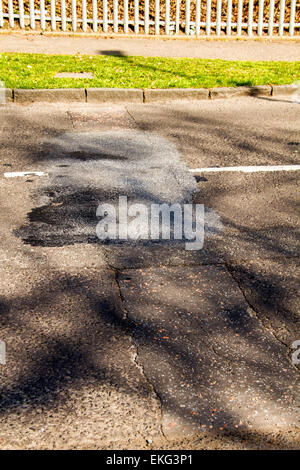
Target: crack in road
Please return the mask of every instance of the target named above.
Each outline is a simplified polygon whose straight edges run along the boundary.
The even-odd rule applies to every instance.
[[[119,280],[120,270],[114,270],[114,277],[117,288],[122,309],[123,313],[123,319],[129,331],[128,336],[132,345],[132,361],[142,376],[143,376],[158,404],[160,412],[160,418],[159,429],[161,434],[164,439],[168,440],[164,432],[163,427],[163,413],[162,400],[150,379],[145,372],[144,368],[138,360],[139,350],[138,344],[134,338],[134,329],[136,325],[130,318],[129,313],[125,305],[126,301],[123,295]]]
[[[293,362],[291,358],[291,353],[292,355],[293,350],[288,344],[281,340],[272,328],[265,322],[263,320],[260,316],[258,311],[249,299],[239,280],[233,273],[230,267],[230,263],[225,263],[224,265],[237,286],[247,304],[253,315],[260,325],[274,337],[274,339],[287,349],[286,356],[291,366],[298,372],[300,371],[300,365],[298,368]]]

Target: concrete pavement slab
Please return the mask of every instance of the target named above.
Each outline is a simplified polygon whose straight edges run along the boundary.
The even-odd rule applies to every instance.
[[[241,260],[238,262],[230,264],[229,270],[241,289],[247,301],[255,311],[257,316],[266,328],[272,331],[273,335],[287,347],[291,354],[291,344],[298,339],[300,332],[299,282],[299,259],[295,257],[287,262],[286,258],[255,260],[256,259]]]
[[[249,258],[255,260],[268,258],[293,257],[298,256],[300,247],[299,240],[299,217],[296,209],[298,202],[297,186],[299,179],[298,172],[278,172],[280,173],[230,174],[205,174],[205,177],[197,176],[199,192],[195,196],[194,202],[203,204],[207,207],[212,208],[220,218],[222,229],[214,237],[220,254],[224,260],[242,259]],[[210,238],[205,243],[210,244]]]
[[[32,165],[38,170],[39,163],[46,157],[43,151],[43,141],[51,135],[56,135],[62,132],[72,129],[73,125],[67,108],[59,103],[54,105],[48,104],[39,104],[25,107],[14,104],[8,105],[4,107],[0,107],[0,125],[2,154],[1,155],[0,166],[3,171],[17,171],[28,170],[28,165]]]
[[[18,34],[10,33],[1,35],[0,52],[23,52],[57,54],[68,54],[113,55],[177,57],[193,57],[232,60],[281,60],[286,61],[299,60],[299,44],[298,40],[287,39],[283,40],[278,38],[237,40],[228,38],[219,40],[207,39],[196,39],[183,37],[180,41],[169,38],[124,38],[119,36],[106,38],[96,37],[83,37],[82,34],[70,37],[26,34]]]
[[[3,293],[0,304],[1,318],[1,339],[5,341],[7,348],[6,365],[0,367],[1,384],[0,417],[0,448],[48,449],[63,448],[98,448],[128,446],[135,441],[146,443],[146,439],[161,438],[160,423],[160,403],[151,386],[135,361],[135,347],[122,322],[123,312],[114,273],[109,271],[60,268],[59,271],[48,267],[41,269],[32,269],[0,268],[0,276]]]
[[[188,163],[190,168],[225,166],[256,165],[299,164],[298,150],[300,119],[300,109],[299,104],[270,97],[264,97],[250,98],[244,97],[227,100],[218,99],[213,101],[205,100],[201,102],[162,104],[158,107],[154,105],[128,106],[127,108],[139,127],[150,132],[155,132],[173,141]]]
[[[299,426],[299,375],[286,355],[286,348],[263,328],[227,269],[223,267],[206,266],[189,268],[153,268],[120,272],[119,281],[126,312],[133,325],[134,338],[138,349],[138,359],[162,402],[163,418],[163,431],[167,438],[177,435],[186,435],[211,429],[217,431],[238,428],[249,428],[258,432],[274,432],[276,428],[288,429]]]
[[[73,128],[79,131],[85,129],[89,131],[103,129],[101,130],[123,129],[138,128],[134,120],[127,111],[124,104],[90,104],[88,105],[77,105],[68,110],[68,115],[70,116],[73,126]]]

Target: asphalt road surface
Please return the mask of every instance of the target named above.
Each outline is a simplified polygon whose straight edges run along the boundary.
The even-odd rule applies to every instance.
[[[0,107],[0,206],[0,273],[1,293],[0,304],[1,340],[7,344],[6,364],[0,365],[0,448],[47,448],[134,449],[153,448],[299,448],[299,366],[292,360],[293,342],[300,339],[299,316],[299,171],[191,173],[189,169],[214,167],[299,165],[300,106],[285,99],[242,98],[238,99],[147,105],[92,106],[88,105],[38,105],[23,107],[12,104]],[[119,196],[127,196],[129,206],[133,203],[193,203],[204,204],[204,244],[202,250],[186,250],[184,240],[100,241],[96,235],[98,204],[118,204]]]

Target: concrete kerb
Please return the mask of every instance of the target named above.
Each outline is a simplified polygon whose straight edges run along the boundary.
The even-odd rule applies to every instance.
[[[259,86],[224,87],[207,89],[203,88],[191,88],[181,89],[177,88],[167,89],[136,89],[114,88],[86,88],[44,89],[2,89],[2,99],[0,104],[13,102],[19,104],[29,104],[38,102],[57,103],[84,102],[97,104],[106,103],[113,103],[132,102],[137,103],[164,102],[186,100],[199,100],[208,99],[229,98],[247,96],[292,96],[296,92],[298,87],[295,85],[263,85]]]
[[[63,89],[13,89],[13,98],[14,102],[22,104],[28,104],[38,102],[56,103],[63,102],[86,102],[86,92],[84,88],[67,88]]]
[[[87,88],[86,91],[86,101],[89,103],[104,103],[111,102],[115,103],[120,102],[133,102],[135,103],[140,102],[140,103],[144,101],[143,94],[144,96],[143,89],[133,89],[111,88]]]
[[[174,88],[170,89],[144,89],[144,101],[145,103],[149,102],[177,100],[188,99],[188,100],[209,99],[209,89],[199,88],[187,88],[185,89]]]
[[[272,96],[290,96],[295,94],[298,89],[300,93],[300,82],[298,86],[296,84],[290,85],[280,85],[272,86]]]
[[[244,96],[271,96],[272,92],[272,87],[267,85],[261,86],[253,86],[229,87],[227,88],[223,87],[210,89],[210,99],[221,98],[237,97]]]
[[[13,90],[6,88],[1,88],[0,86],[0,105],[3,104],[10,102],[9,103],[13,101]]]

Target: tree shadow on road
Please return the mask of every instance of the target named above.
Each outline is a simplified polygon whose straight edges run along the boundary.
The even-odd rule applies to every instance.
[[[287,220],[273,234],[252,229],[232,218],[223,216],[227,232],[225,239],[220,234],[207,240],[205,263],[201,252],[191,256],[167,246],[139,248],[135,246],[126,247],[100,246],[95,238],[89,241],[107,254],[107,268],[100,270],[90,266],[80,269],[67,265],[55,270],[50,264],[36,265],[33,257],[32,271],[23,269],[17,275],[3,270],[1,276],[5,292],[0,303],[1,340],[8,338],[9,366],[1,370],[0,407],[2,427],[10,440],[16,417],[24,420],[28,430],[29,441],[36,440],[38,446],[53,445],[57,432],[54,423],[67,435],[76,420],[82,424],[82,441],[87,435],[94,443],[101,431],[103,443],[109,441],[111,433],[116,431],[113,421],[119,420],[118,436],[129,428],[130,438],[148,436],[147,402],[163,412],[163,429],[170,434],[178,426],[199,441],[197,445],[209,438],[232,445],[235,440],[249,448],[256,448],[266,445],[261,442],[269,433],[269,447],[294,447],[291,441],[280,442],[268,430],[270,421],[279,414],[282,428],[289,429],[297,401],[297,371],[289,361],[290,342],[298,330],[299,318],[289,302],[289,295],[298,286],[293,264],[289,271],[285,265],[295,252],[296,236]],[[69,230],[73,222],[94,228],[93,212],[99,197],[91,188],[88,192],[83,186],[70,194],[66,207],[54,206],[61,202],[54,190],[48,209],[62,213],[58,219],[65,247],[75,243]],[[179,148],[184,133],[192,126],[203,128],[205,124],[192,115],[178,112],[171,139],[177,138]],[[39,218],[40,209],[32,209],[26,227],[38,227],[39,236],[33,240],[47,240],[46,231],[51,235],[51,219]],[[218,141],[231,138],[230,126],[220,129],[218,122],[208,119],[206,125]],[[229,250],[243,249],[243,245],[263,255],[249,260],[232,254]],[[226,193],[226,188],[216,193],[208,191],[207,202],[213,209]],[[26,161],[35,162],[44,157],[39,149],[30,146]],[[205,154],[207,147],[200,136],[191,138],[191,144]],[[259,141],[249,150],[263,152],[268,136],[263,142]],[[135,430],[136,421],[126,414],[129,408],[134,411],[142,424]],[[159,127],[141,122],[141,128],[157,132]],[[245,149],[243,134],[233,147]],[[288,246],[281,243],[280,235],[289,232]],[[35,431],[47,426],[46,439]],[[277,143],[293,138],[279,133]],[[293,202],[286,201],[286,209],[294,212]],[[165,110],[158,111],[159,122],[165,119]],[[67,442],[58,437],[59,447],[68,446]],[[102,418],[92,424],[90,418],[98,414]],[[49,134],[49,129],[40,128],[40,135]],[[272,159],[278,161],[282,156],[279,151]],[[267,409],[267,416],[262,415],[262,409]],[[159,430],[155,436],[163,440]],[[157,396],[153,400],[153,386]],[[260,421],[255,418],[258,409]],[[40,247],[44,243],[31,243]],[[181,121],[182,127],[175,130]]]

